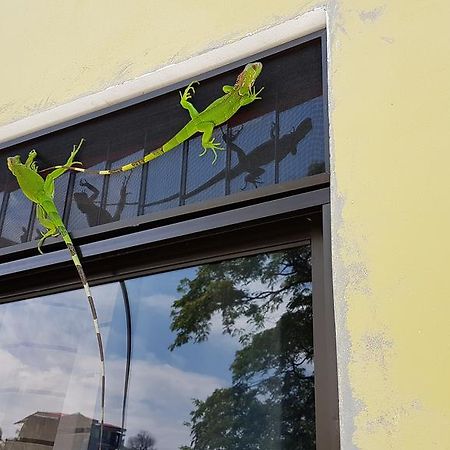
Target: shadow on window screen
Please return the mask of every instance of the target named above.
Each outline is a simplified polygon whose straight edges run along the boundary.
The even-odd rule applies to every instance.
[[[118,449],[122,439],[128,449],[191,450],[208,448],[238,450],[256,449],[311,450],[315,448],[314,380],[310,248],[305,246],[273,253],[251,256],[128,280],[125,284],[131,310],[131,361],[129,383],[125,385],[127,361],[127,331],[123,292],[117,283],[93,288],[106,352],[106,417],[104,449]],[[87,303],[81,290],[0,305],[0,428],[7,449],[22,448],[23,443],[43,444],[56,449],[89,450],[98,448],[99,430],[99,365],[96,340]],[[122,438],[123,410],[125,419]]]
[[[212,165],[212,155],[198,156],[202,150],[198,134],[160,158],[144,166],[123,174],[106,177],[75,173],[65,175],[63,181],[58,182],[56,192],[58,207],[69,230],[78,230],[154,213],[162,210],[299,179],[325,171],[324,113],[322,84],[321,45],[320,38],[263,59],[264,68],[256,84],[257,88],[264,86],[262,99],[244,107],[225,124],[215,129],[214,136],[225,149],[219,152],[217,163]],[[23,160],[31,148],[38,150],[37,164],[42,168],[65,162],[73,146],[83,137],[85,141],[77,158],[87,168],[96,170],[120,166],[137,159],[163,144],[178,132],[189,120],[189,113],[179,105],[178,90],[25,143],[4,151],[0,159],[2,166],[0,220],[0,247],[37,239],[41,228],[35,223],[29,202],[19,193],[15,179],[6,171],[5,159],[11,154],[21,154]],[[234,83],[241,68],[202,81],[193,97],[193,103],[200,112],[222,94],[222,85]]]

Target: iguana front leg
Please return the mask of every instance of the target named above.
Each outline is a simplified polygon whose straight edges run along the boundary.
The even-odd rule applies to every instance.
[[[241,98],[241,106],[244,106],[251,103],[256,100],[261,99],[261,97],[259,97],[259,95],[262,91],[265,88],[263,87],[257,92],[256,93],[256,89],[253,87],[251,91],[246,95],[242,97]]]
[[[181,106],[189,112],[191,119],[193,119],[198,116],[198,112],[194,106],[188,100],[192,98],[191,91],[195,94],[195,90],[193,86],[195,83],[199,84],[199,82],[197,81],[193,81],[185,89],[183,94],[181,94],[181,91],[179,92],[180,96],[180,102]]]
[[[33,163],[37,155],[37,153],[35,150],[31,150],[28,155],[27,159],[24,165],[27,167],[32,168],[33,168]]]

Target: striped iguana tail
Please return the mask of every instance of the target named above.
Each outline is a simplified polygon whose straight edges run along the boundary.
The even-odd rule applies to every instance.
[[[54,166],[44,169],[40,170],[40,172],[43,172],[55,169],[65,168],[65,169],[73,171],[96,175],[110,175],[119,173],[131,170],[146,163],[155,159],[163,155],[174,147],[168,149],[164,149],[165,146],[161,146],[147,154],[142,158],[140,159],[116,168],[111,169],[99,170],[92,170],[74,166]]]
[[[64,225],[59,225],[58,230],[70,253],[73,262],[76,268],[84,289],[90,308],[97,339],[99,353],[101,366],[101,412],[100,427],[99,450],[102,450],[102,443],[104,426],[105,412],[105,364],[103,343],[98,322],[97,312],[89,284],[71,238],[67,230]]]

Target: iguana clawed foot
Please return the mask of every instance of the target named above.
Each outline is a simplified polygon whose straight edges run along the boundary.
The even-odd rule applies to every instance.
[[[191,90],[193,94],[194,92],[195,94],[195,88],[192,86],[195,84],[199,84],[199,82],[197,81],[193,81],[187,86],[182,95],[181,91],[179,92],[180,96],[180,102],[183,106],[183,103],[187,103],[192,97]]]
[[[42,237],[39,240],[37,246],[38,251],[40,254],[44,254],[41,248],[47,238],[54,236],[57,236],[59,233],[55,230],[57,229],[50,229],[46,231],[48,232],[40,232]]]
[[[222,144],[215,142],[215,138],[212,138],[210,141],[203,145],[204,149],[199,155],[199,156],[203,156],[208,152],[206,151],[211,150],[213,152],[214,156],[212,164],[216,163],[218,157],[217,152],[218,150],[221,151],[226,149],[220,145]]]
[[[29,152],[25,165],[28,167],[32,164],[37,156],[37,153],[34,149]]]
[[[251,101],[254,101],[260,99],[262,98],[258,95],[263,91],[264,87],[263,87],[258,91],[256,93],[256,89],[257,88],[253,87],[250,94],[249,94]]]
[[[80,142],[77,146],[75,145],[74,145],[69,158],[66,163],[65,167],[71,167],[74,165],[83,165],[83,163],[79,161],[73,161],[73,160],[77,154],[80,149],[81,146],[84,141],[84,138],[82,138]]]

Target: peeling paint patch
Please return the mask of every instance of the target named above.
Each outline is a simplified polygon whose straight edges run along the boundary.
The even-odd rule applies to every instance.
[[[132,68],[133,65],[132,62],[127,62],[123,64],[122,64],[119,69],[117,74],[117,78],[122,78],[126,76],[128,76],[128,72],[130,72]]]
[[[375,360],[385,371],[387,367],[386,362],[386,357],[392,350],[393,345],[393,341],[388,338],[384,332],[378,332],[376,333],[371,333],[366,335],[364,339],[365,348],[367,352],[367,359]]]
[[[382,415],[374,417],[374,419],[367,422],[366,427],[366,432],[370,434],[375,434],[380,430],[384,433],[390,436],[399,431],[401,421],[406,417],[409,417],[414,411],[421,410],[422,406],[418,400],[412,400],[412,401],[401,404]]]
[[[331,160],[332,168],[332,215],[333,227],[338,230],[332,238],[333,248],[333,280],[335,300],[335,314],[337,338],[336,343],[339,363],[338,372],[340,399],[345,398],[345,408],[340,407],[340,423],[346,425],[341,427],[341,448],[348,450],[357,450],[357,446],[353,442],[353,437],[356,432],[354,418],[360,415],[365,408],[364,403],[354,395],[349,370],[353,352],[350,331],[347,324],[349,307],[347,292],[349,286],[354,284],[354,273],[349,270],[341,270],[341,277],[336,277],[336,268],[345,266],[343,252],[338,252],[339,248],[344,249],[348,244],[342,236],[345,228],[344,212],[346,200],[337,187],[337,181],[334,177],[335,173],[334,159],[333,122],[331,120],[331,140],[332,156]],[[360,270],[364,270],[361,264],[356,265]],[[350,249],[349,253],[355,255]],[[333,102],[333,96],[329,97]]]
[[[385,42],[389,44],[393,44],[395,41],[395,39],[391,37],[383,36],[381,36],[381,39]]]
[[[2,113],[13,107],[15,105],[11,102],[7,103],[0,105],[0,113]]]
[[[376,434],[380,430],[387,435],[391,436],[398,431],[399,427],[400,417],[406,414],[405,410],[401,408],[395,410],[390,412],[390,414],[385,414],[375,417],[374,419],[367,422],[366,429],[367,433],[372,434]]]
[[[372,23],[379,19],[384,12],[385,8],[385,5],[384,5],[377,8],[370,10],[365,11],[361,11],[359,14],[360,19],[365,22],[372,22]]]

